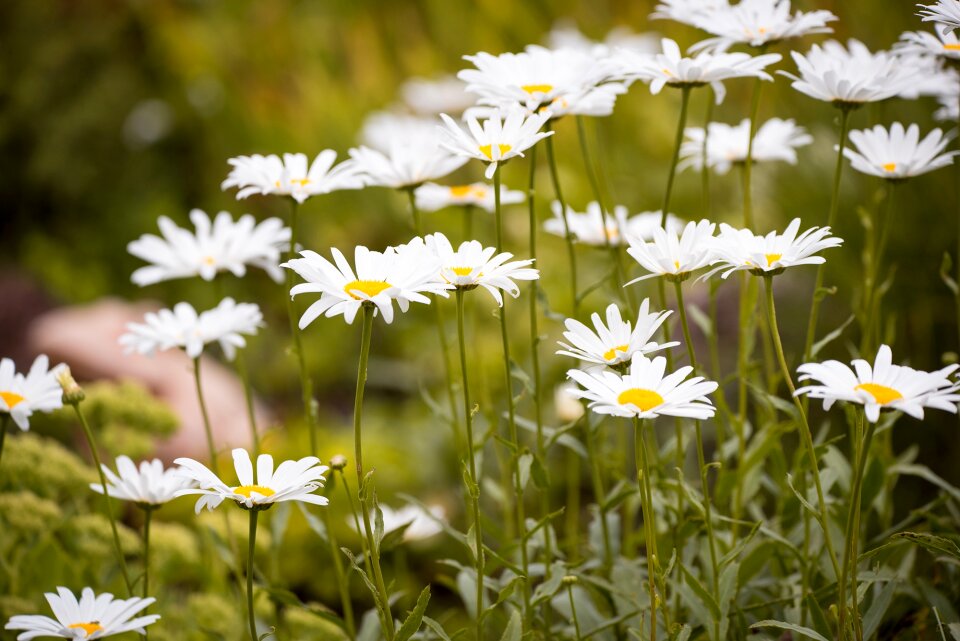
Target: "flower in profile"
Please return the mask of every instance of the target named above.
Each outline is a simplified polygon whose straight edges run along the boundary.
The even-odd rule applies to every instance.
[[[715,3],[711,9],[697,13],[692,19],[692,24],[717,37],[698,43],[697,48],[725,49],[737,43],[756,47],[768,46],[774,43],[811,34],[831,33],[832,29],[827,24],[838,19],[836,15],[824,9],[807,12],[798,11],[791,13],[791,0],[741,0],[737,4]]]
[[[214,510],[226,499],[232,500],[245,509],[267,509],[276,503],[286,501],[299,501],[323,506],[328,504],[328,498],[313,493],[317,488],[322,488],[325,481],[324,474],[329,468],[321,463],[317,457],[310,456],[295,460],[284,461],[275,470],[273,456],[261,453],[257,458],[255,475],[249,454],[245,449],[237,448],[232,451],[235,470],[239,485],[229,486],[204,465],[190,458],[178,458],[174,462],[180,466],[183,474],[200,487],[180,490],[178,496],[197,494],[201,495],[194,508],[197,514],[204,508]]]
[[[355,271],[338,248],[332,248],[333,264],[315,252],[307,250],[299,253],[301,257],[286,262],[282,266],[293,270],[306,281],[293,287],[290,294],[294,296],[304,293],[320,293],[320,299],[309,306],[300,319],[299,327],[303,329],[321,315],[328,317],[343,315],[346,322],[351,325],[363,303],[374,304],[386,323],[391,323],[394,315],[393,303],[396,302],[402,312],[407,312],[410,302],[430,304],[428,294],[449,295],[445,292],[454,287],[440,278],[440,260],[431,252],[427,251],[422,239],[414,239],[420,242],[413,242],[400,248],[390,246],[383,252],[373,251],[363,246],[356,246],[354,253]]]
[[[796,148],[811,144],[813,139],[803,127],[797,126],[793,120],[774,118],[762,124],[755,133],[751,155],[754,162],[784,161],[793,164],[797,163]],[[737,125],[714,122],[709,123],[706,145],[706,166],[720,175],[726,174],[734,164],[742,164],[746,161],[750,135],[750,119],[744,119]],[[678,169],[682,170],[690,167],[703,168],[704,128],[690,127],[685,129],[685,139],[681,145]]]
[[[445,127],[443,131],[447,139],[441,145],[453,153],[470,158],[478,159],[489,164],[484,176],[491,180],[499,164],[517,156],[523,156],[523,152],[554,132],[540,132],[541,127],[550,117],[549,113],[537,113],[526,115],[521,109],[512,109],[506,112],[499,110],[485,120],[481,126],[476,117],[466,117],[467,131],[462,128],[446,114],[441,114]]]
[[[466,163],[467,159],[452,153],[440,145],[443,139],[438,120],[433,119],[387,113],[378,113],[368,118],[364,126],[362,137],[365,144],[349,151],[355,169],[367,185],[399,189],[416,187],[427,181],[445,177]]]
[[[106,464],[100,464],[107,481],[106,494],[112,498],[133,502],[146,507],[158,507],[179,496],[178,492],[192,486],[193,481],[176,468],[164,469],[162,461],[156,459],[141,462],[138,468],[129,457],[122,455],[116,458],[117,473],[115,474]],[[104,487],[98,483],[91,483],[89,488],[103,495]]]
[[[954,31],[939,31],[935,34],[921,31],[907,32],[901,34],[899,42],[894,45],[894,51],[900,54],[925,56],[953,62],[960,61],[960,41]]]
[[[544,221],[543,227],[546,232],[565,238],[567,225],[571,234],[578,242],[592,246],[627,245],[632,239],[651,238],[654,229],[660,227],[661,212],[645,212],[629,217],[627,207],[618,205],[604,217],[600,204],[594,201],[587,204],[585,212],[578,212],[567,206],[566,227],[563,220],[561,204],[555,200],[551,206],[553,217]],[[678,229],[682,223],[675,215],[669,214],[667,218],[667,229]]]
[[[577,421],[584,415],[585,411],[582,403],[572,395],[578,389],[574,382],[567,380],[556,386],[554,390],[554,405],[557,418],[564,422],[572,422]]]
[[[476,96],[466,91],[466,84],[462,81],[453,76],[448,75],[432,79],[412,78],[404,82],[400,89],[400,94],[405,105],[414,113],[425,116],[434,116],[444,113],[460,114],[475,104]]]
[[[929,172],[952,164],[954,158],[960,151],[943,152],[953,136],[943,134],[940,129],[935,129],[921,140],[918,125],[912,124],[905,129],[901,123],[895,121],[888,130],[881,125],[865,130],[855,130],[850,133],[850,140],[856,151],[850,148],[844,149],[844,154],[851,162],[852,167],[860,172],[890,180],[902,180]]]
[[[736,229],[721,222],[719,235],[714,245],[715,257],[710,263],[716,267],[700,278],[704,280],[721,271],[721,277],[725,279],[733,272],[745,270],[758,275],[776,275],[788,267],[825,263],[825,258],[816,254],[824,249],[840,246],[844,240],[831,235],[830,227],[813,227],[798,235],[801,220],[795,217],[782,234],[772,231],[764,236],[756,235],[748,229]]]
[[[635,279],[628,284],[659,276],[664,276],[679,280],[685,280],[691,273],[708,265],[714,258],[714,232],[717,225],[707,220],[696,222],[688,222],[681,232],[675,229],[664,230],[658,227],[653,232],[652,242],[637,241],[631,244],[627,251],[649,274]]]
[[[596,41],[589,38],[582,33],[573,22],[562,21],[554,26],[548,34],[547,39],[549,47],[554,50],[571,49],[586,53],[598,59],[610,57],[618,48],[625,48],[642,53],[653,54],[658,51],[659,43],[659,37],[652,33],[636,33],[625,27],[621,26],[613,28],[605,37],[603,41]]]
[[[384,534],[403,528],[403,541],[408,542],[429,539],[443,531],[442,523],[446,518],[446,511],[443,506],[438,504],[430,505],[427,509],[415,504],[408,504],[396,510],[384,504],[378,504],[382,516]],[[352,528],[356,527],[355,520],[351,517],[346,520]],[[370,523],[375,522],[375,512],[370,513]]]
[[[451,206],[475,206],[491,213],[495,210],[495,194],[492,186],[482,182],[463,185],[455,185],[449,186],[432,183],[426,183],[415,189],[416,207],[422,211],[432,212]],[[516,190],[510,190],[501,184],[500,195],[501,206],[522,203],[526,197],[523,191]]]
[[[24,631],[17,636],[17,641],[25,641],[39,637],[56,637],[70,639],[86,639],[101,638],[131,631],[145,634],[144,628],[160,619],[160,615],[154,614],[133,618],[136,614],[155,602],[154,598],[142,598],[116,599],[109,592],[96,595],[90,587],[83,588],[79,601],[70,589],[58,586],[57,593],[46,593],[45,597],[56,618],[39,615],[15,615],[7,623],[4,629]]]
[[[300,153],[284,153],[282,159],[276,155],[238,156],[227,161],[233,167],[221,185],[221,189],[238,188],[237,199],[243,199],[255,194],[289,196],[300,204],[312,196],[345,189],[360,189],[364,183],[357,173],[354,164],[348,161],[334,167],[337,154],[332,150],[324,150],[309,164],[307,155]]]
[[[635,327],[628,321],[622,320],[621,313],[616,304],[609,305],[606,310],[606,324],[596,312],[591,315],[593,329],[572,317],[565,320],[566,330],[563,334],[568,343],[558,342],[564,349],[555,353],[592,363],[614,367],[631,362],[634,353],[647,354],[674,346],[680,342],[658,343],[654,338],[660,327],[673,311],[671,310],[649,313],[649,298],[641,303]]]
[[[828,410],[837,400],[862,404],[867,420],[874,423],[878,421],[881,410],[898,410],[922,420],[925,406],[957,414],[957,403],[960,399],[960,386],[948,377],[959,367],[956,363],[934,372],[921,371],[905,366],[893,365],[891,348],[881,344],[872,366],[862,358],[852,361],[852,368],[836,360],[831,360],[821,363],[805,363],[798,368],[799,381],[813,381],[817,383],[804,386],[796,390],[797,395],[805,394],[810,398],[823,400],[824,409]]]
[[[659,356],[651,360],[637,351],[632,358],[628,373],[624,375],[608,370],[598,368],[588,371],[572,369],[567,372],[568,377],[574,380],[583,388],[573,391],[574,396],[589,400],[588,407],[596,413],[622,417],[648,419],[663,415],[698,419],[703,420],[713,416],[716,410],[706,395],[716,391],[718,384],[700,377],[686,378],[694,369],[687,365],[665,376],[666,358]]]
[[[746,53],[701,52],[691,57],[683,57],[677,42],[664,37],[661,42],[662,52],[652,56],[621,49],[617,56],[620,67],[619,75],[624,78],[642,80],[649,83],[651,94],[658,94],[665,86],[678,87],[696,87],[710,84],[716,94],[716,104],[721,103],[725,95],[725,88],[722,81],[734,78],[755,77],[772,82],[772,77],[764,71],[765,67],[781,60],[780,54],[767,54],[752,56]]]
[[[495,300],[499,306],[503,305],[501,290],[516,298],[520,292],[514,280],[536,280],[540,277],[538,270],[528,267],[533,264],[533,259],[510,261],[513,255],[506,252],[497,254],[495,247],[484,247],[480,242],[473,240],[464,242],[455,250],[449,240],[443,234],[438,232],[426,237],[426,247],[439,258],[440,269],[439,273],[441,278],[458,289],[471,290],[479,286],[487,290]]]
[[[699,27],[705,17],[713,11],[729,7],[729,0],[660,0],[650,15],[650,19],[668,19],[695,27]]]
[[[143,323],[127,323],[128,332],[121,336],[119,341],[127,353],[135,352],[148,355],[176,347],[184,350],[191,359],[199,357],[207,343],[218,342],[227,360],[233,360],[237,347],[244,347],[246,343],[243,335],[254,335],[263,324],[263,317],[258,305],[250,303],[237,303],[229,297],[222,300],[216,308],[199,313],[187,302],[178,303],[173,309],[163,309],[157,312],[147,312]]]
[[[855,107],[870,102],[880,101],[895,96],[915,82],[913,69],[891,52],[882,51],[873,53],[861,41],[850,39],[847,48],[837,41],[828,41],[821,45],[814,45],[806,55],[793,51],[791,54],[798,68],[799,76],[783,71],[778,72],[793,80],[791,87],[811,97],[840,106]]]
[[[16,372],[14,362],[8,358],[0,359],[0,414],[7,414],[23,432],[29,429],[29,418],[35,411],[50,412],[62,407],[63,390],[56,376],[63,366],[59,365],[50,369],[47,355],[38,355],[26,375]]]
[[[924,5],[920,4],[916,5],[922,9],[918,13],[923,22],[933,22],[937,23],[937,29],[941,32],[947,32],[960,27],[960,3],[956,0],[938,0],[933,4]]]
[[[934,118],[940,121],[953,122],[960,120],[960,94],[955,93],[938,96],[938,100],[940,107],[934,114]]]
[[[195,232],[180,227],[164,215],[157,222],[163,237],[147,233],[127,245],[129,253],[151,264],[133,271],[131,280],[140,287],[167,280],[197,276],[208,281],[213,280],[218,272],[228,271],[239,277],[245,276],[247,264],[263,269],[278,283],[283,277],[278,265],[281,252],[289,245],[291,233],[279,218],[273,217],[258,224],[252,215],[247,214],[234,221],[229,212],[221,211],[212,222],[206,212],[194,208],[189,215],[195,227]]]

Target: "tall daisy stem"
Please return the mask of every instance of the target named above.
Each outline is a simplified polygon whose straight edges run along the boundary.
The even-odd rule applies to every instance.
[[[744,227],[753,230],[752,199],[751,184],[753,160],[753,148],[756,135],[762,82],[762,78],[758,77],[755,80],[752,94],[748,146],[742,173],[743,187],[743,215]],[[766,47],[761,47],[761,54],[765,51]]]
[[[701,192],[703,215],[709,219],[711,215],[710,180],[710,169],[708,161],[708,154],[709,128],[712,121],[715,101],[715,93],[712,87],[709,87],[709,94],[707,98],[707,105],[704,123],[704,136],[702,144],[701,153],[702,164],[701,167]]]
[[[369,487],[364,477],[362,458],[362,411],[369,356],[374,310],[373,303],[365,302],[362,306],[362,333],[354,409],[355,458],[362,519],[380,603],[387,641],[392,641],[395,635],[394,622],[390,608],[389,599],[381,569],[379,545],[375,538],[370,522],[370,512],[373,506],[370,498],[373,492],[372,483]]]
[[[217,458],[217,453],[213,436],[207,408],[202,389],[200,365],[200,356],[193,358],[193,368],[196,391],[203,422],[210,461],[212,470],[214,474],[219,476]]]
[[[245,401],[254,452],[255,457],[259,456],[261,450],[260,439],[256,418],[253,393],[250,381],[249,372],[246,363],[245,354],[241,352],[236,356],[236,368],[240,377],[244,389]]]
[[[691,89],[691,86],[681,86],[681,106],[675,138],[673,153],[670,166],[661,214],[660,223],[660,227],[665,229],[670,206],[677,166],[686,123]]]
[[[825,544],[835,576],[840,576],[840,569],[834,549],[830,532],[828,514],[820,477],[819,467],[814,443],[805,410],[800,400],[796,395],[796,390],[784,353],[778,327],[773,290],[773,276],[765,275],[764,279],[766,294],[766,305],[770,332],[783,377],[799,414],[802,440],[807,450],[818,498],[818,505],[819,511],[817,519],[821,526]]]
[[[248,618],[251,641],[258,641],[255,618],[253,589],[254,559],[257,529],[257,525],[259,510],[255,509],[249,509],[249,525],[248,546],[247,571],[246,579],[247,603]]]
[[[896,182],[887,179],[882,213],[876,216],[872,235],[874,239],[867,265],[866,290],[864,298],[863,335],[861,347],[861,353],[869,353],[875,351],[881,340],[882,327],[880,322],[881,310],[881,296],[879,288],[880,271],[888,240],[893,208],[893,204]]]
[[[313,398],[313,382],[307,369],[300,330],[294,302],[289,292],[294,286],[294,271],[289,269],[286,272],[286,304],[293,342],[292,349],[297,360],[301,384],[302,400],[308,425],[310,442],[310,453],[315,454],[317,450],[317,414]],[[291,200],[291,239],[286,261],[294,259],[298,240],[299,215],[299,205],[295,200]]]
[[[577,265],[574,237],[570,230],[567,212],[567,207],[562,192],[557,167],[553,144],[553,135],[545,137],[546,152],[552,181],[556,198],[560,206],[564,225],[564,233],[570,270],[570,282],[572,302],[572,317],[577,318],[579,314],[579,303]],[[548,121],[547,126],[550,131],[554,131],[552,121]]]
[[[142,598],[149,598],[149,580],[150,558],[150,527],[153,508],[149,506],[144,508],[144,521],[142,533],[142,558],[143,568],[142,591]],[[144,639],[147,639],[149,630],[145,627],[144,632]],[[148,611],[146,607],[141,615],[146,615]]]
[[[334,568],[334,572],[339,592],[344,621],[346,626],[349,638],[356,639],[356,631],[353,608],[350,596],[349,576],[345,574],[341,554],[333,528],[330,510],[322,510],[323,517],[327,532],[327,536]]]
[[[566,582],[567,588],[568,598],[571,609],[571,616],[575,632],[575,641],[581,641],[582,637],[581,629],[577,613],[575,601],[573,595],[573,588],[574,582],[572,581]]]
[[[656,576],[658,565],[655,519],[652,503],[650,483],[650,474],[647,451],[647,445],[643,433],[643,423],[639,417],[634,417],[635,455],[635,460],[641,497],[642,514],[646,544],[648,587],[651,611],[650,624],[650,641],[656,641],[657,631],[657,610],[659,606],[659,598],[656,587]]]
[[[361,545],[364,555],[364,566],[368,576],[373,576],[373,571],[370,562],[370,554],[367,548],[367,541],[356,504],[354,501],[355,496],[350,490],[348,481],[342,469],[339,471],[341,480],[353,520],[355,530],[360,537]],[[326,510],[325,513],[330,513]]]

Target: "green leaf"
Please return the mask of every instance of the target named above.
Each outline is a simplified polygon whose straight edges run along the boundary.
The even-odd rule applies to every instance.
[[[901,532],[890,536],[891,540],[897,539],[909,541],[921,546],[934,553],[946,554],[956,559],[960,560],[960,548],[953,540],[927,533]]]
[[[951,276],[952,260],[949,252],[944,252],[940,267],[940,276],[942,280],[955,296],[960,296],[960,289],[955,279]]]
[[[401,626],[395,637],[395,641],[408,641],[419,629],[426,609],[430,599],[430,586],[428,585],[423,589],[418,597],[415,607],[411,610]]]
[[[772,620],[764,620],[753,624],[751,628],[767,627],[771,627],[788,630],[792,631],[818,641],[829,641],[828,638],[822,635],[816,631],[806,627],[784,622]]]
[[[562,562],[554,562],[551,566],[551,578],[537,586],[532,596],[531,604],[536,605],[541,602],[550,598],[561,588],[562,580],[566,573],[566,569]]]
[[[399,526],[385,533],[382,540],[379,545],[380,552],[392,550],[403,542],[405,532],[411,525],[414,521],[410,521]]]
[[[715,598],[691,572],[687,569],[685,565],[681,564],[680,568],[685,578],[686,582],[704,605],[706,605],[714,621],[719,620],[722,616],[720,608]]]
[[[534,457],[530,452],[520,455],[517,464],[519,469],[520,487],[525,489],[530,477],[530,472]]]
[[[541,491],[549,489],[550,485],[548,472],[539,457],[534,456],[530,470],[532,479],[536,488]]]
[[[876,597],[863,618],[863,639],[871,639],[879,627],[886,612],[891,604],[897,585],[895,581],[889,581]]]
[[[812,593],[805,597],[804,602],[811,617],[814,628],[820,633],[829,638],[831,632],[831,628],[823,610]]]
[[[258,641],[262,641],[267,638],[274,635],[276,631],[275,627],[271,626],[271,628],[266,632],[258,636]]]
[[[308,510],[303,502],[297,501],[296,504],[307,522],[310,529],[324,542],[328,542],[328,536],[326,527],[323,521]]]
[[[888,473],[912,475],[922,478],[939,487],[949,493],[955,500],[960,501],[960,490],[950,484],[927,468],[926,466],[913,464],[897,464],[888,469]]]
[[[424,625],[431,629],[442,641],[452,641],[451,637],[447,634],[443,628],[438,622],[427,616],[423,616],[422,620]]]
[[[827,334],[821,339],[815,342],[811,348],[811,358],[815,357],[825,346],[841,336],[843,332],[855,319],[855,315],[851,314],[840,326]],[[833,289],[834,293],[836,291],[834,287]]]
[[[522,634],[522,622],[520,614],[518,611],[514,611],[511,616],[500,641],[520,641]]]

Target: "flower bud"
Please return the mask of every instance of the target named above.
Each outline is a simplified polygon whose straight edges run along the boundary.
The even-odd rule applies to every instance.
[[[72,375],[69,366],[63,365],[57,373],[56,377],[63,391],[63,404],[74,405],[80,403],[85,399],[85,394]]]
[[[347,463],[347,459],[343,454],[338,454],[333,456],[330,460],[329,465],[332,469],[338,471],[342,471],[346,467]]]

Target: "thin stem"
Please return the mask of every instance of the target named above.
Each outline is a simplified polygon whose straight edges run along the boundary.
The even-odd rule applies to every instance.
[[[820,478],[819,467],[812,435],[804,408],[796,394],[796,390],[785,358],[778,327],[773,292],[773,276],[764,276],[766,295],[766,305],[771,335],[783,377],[800,416],[801,435],[808,454],[818,497],[818,506],[819,510],[818,519],[824,534],[824,541],[834,570],[835,576],[839,576],[840,570],[832,542],[829,525],[827,507]]]
[[[840,120],[840,133],[837,157],[835,167],[832,192],[827,222],[827,226],[833,227],[835,221],[839,204],[839,192],[843,167],[843,152],[846,146],[850,112],[850,107],[841,107]],[[825,263],[821,263],[817,269],[812,301],[803,355],[803,363],[810,360],[812,347],[815,340],[819,308],[823,298],[818,293],[823,286]]]
[[[957,251],[954,257],[956,270],[956,282],[960,284],[960,162],[953,162],[955,178],[954,180],[956,203],[958,207],[957,232]],[[960,339],[960,291],[955,296],[956,313],[957,319],[958,339]],[[956,123],[958,135],[960,133],[960,113]],[[960,136],[958,136],[958,148],[960,148]],[[960,100],[960,90],[958,90],[958,100]]]
[[[251,434],[254,453],[254,457],[259,456],[261,447],[259,433],[256,418],[253,393],[248,370],[246,366],[245,356],[243,351],[236,356],[236,368],[242,382],[244,391],[246,407]]]
[[[701,169],[701,191],[703,215],[709,219],[711,215],[710,180],[710,170],[708,162],[708,150],[709,128],[712,121],[715,98],[715,93],[712,87],[708,85],[709,90],[709,94],[707,98],[707,107],[704,122],[704,136],[701,151],[702,164]]]
[[[10,422],[10,413],[3,413],[0,417],[0,460],[2,460],[2,456],[6,434],[9,422]]]
[[[143,598],[149,597],[149,578],[150,556],[150,527],[153,508],[148,507],[144,509],[144,520],[142,536],[142,541],[143,545],[142,549],[143,575],[142,594]]]
[[[722,380],[721,364],[719,348],[719,336],[718,291],[720,284],[719,279],[709,279],[709,299],[708,308],[711,325],[711,331],[708,339],[711,369],[714,380],[718,381]],[[716,445],[717,459],[722,461],[725,439],[725,432],[723,428],[723,420],[717,420],[716,425]],[[726,406],[726,399],[722,390],[717,396],[717,403],[722,415],[729,419],[729,415]]]
[[[372,577],[373,571],[370,562],[370,554],[367,548],[367,540],[364,533],[356,503],[354,501],[355,496],[350,490],[348,481],[342,469],[339,471],[340,477],[353,519],[355,530],[360,537],[361,545],[364,555],[364,564],[367,575]],[[323,512],[328,513],[328,511]]]
[[[686,123],[690,94],[692,87],[684,84],[681,88],[682,93],[681,102],[681,107],[675,139],[674,147],[668,177],[661,214],[660,223],[660,227],[666,229],[666,222],[669,210],[678,160]]]
[[[482,640],[483,634],[484,552],[481,525],[480,498],[480,490],[475,461],[473,428],[472,409],[470,397],[464,326],[464,309],[463,298],[464,290],[457,288],[456,295],[458,336],[461,373],[463,384],[463,403],[466,429],[468,465],[470,480],[467,490],[470,497],[473,514],[476,552],[475,556],[477,576],[476,605],[476,616],[477,640]]]
[[[737,419],[733,421],[737,439],[737,464],[734,497],[732,533],[733,543],[737,540],[742,510],[743,466],[746,456],[747,391],[749,356],[748,343],[753,337],[753,319],[756,303],[756,283],[741,272],[739,294],[739,323],[737,353]]]
[[[582,635],[580,626],[577,614],[576,607],[573,595],[573,583],[569,582],[567,585],[568,596],[571,609],[571,615],[575,631],[575,637],[576,641],[581,641]]]
[[[339,591],[344,620],[349,638],[356,639],[356,630],[352,602],[350,597],[349,576],[345,574],[341,554],[333,528],[330,509],[323,509],[322,513],[327,532],[327,537],[334,568],[335,577]],[[357,516],[354,511],[354,519]]]
[[[415,234],[418,236],[423,236],[421,216],[418,208],[416,204],[415,188],[405,188],[403,191],[407,192]]]
[[[875,351],[881,340],[882,328],[880,322],[881,295],[878,288],[879,273],[888,240],[893,208],[893,201],[896,182],[888,179],[885,186],[886,194],[882,213],[875,216],[875,220],[873,232],[874,243],[867,267],[868,271],[866,285],[863,337],[861,347],[861,353],[869,353]]]
[[[648,589],[651,609],[650,632],[650,641],[656,641],[657,631],[657,612],[659,599],[656,588],[655,580],[658,564],[656,541],[656,531],[654,523],[655,516],[652,506],[649,468],[646,442],[643,435],[642,422],[639,417],[634,417],[635,455],[635,461],[638,474],[639,488],[641,493],[642,515],[644,526],[646,545],[648,582]]]
[[[860,639],[860,624],[857,599],[857,561],[859,553],[859,533],[863,478],[870,449],[876,428],[876,423],[868,422],[866,433],[859,445],[859,454],[854,475],[854,483],[851,489],[850,502],[845,537],[846,542],[840,581],[838,591],[838,597],[840,634],[845,636],[846,592],[847,578],[851,580],[850,596],[853,604],[854,614],[853,626]],[[862,432],[863,413],[858,411],[858,434]]]
[[[570,269],[570,282],[573,312],[572,317],[577,318],[579,314],[579,300],[577,278],[577,262],[573,235],[570,231],[567,208],[560,185],[553,145],[553,135],[546,137],[545,142],[547,155],[551,178],[556,197],[561,209],[564,226],[564,233]],[[552,131],[552,121],[548,121],[547,127]]]
[[[744,162],[742,175],[743,183],[743,200],[744,228],[753,229],[751,182],[753,159],[753,147],[757,129],[757,121],[762,83],[760,76],[755,79],[752,96],[750,118],[750,126],[747,153]]]
[[[607,513],[604,504],[606,494],[604,488],[601,466],[602,461],[595,442],[596,430],[592,430],[586,415],[582,419],[584,423],[584,438],[588,459],[591,463],[591,480],[594,494],[597,504],[598,515],[600,519],[603,544],[603,559],[605,574],[611,569],[613,559],[609,529],[606,517]]]
[[[246,582],[248,618],[251,641],[258,641],[255,618],[253,590],[254,560],[258,515],[260,510],[252,509],[249,512],[249,524],[247,570]]]
[[[92,430],[80,408],[79,402],[71,403],[83,428],[91,454],[94,460],[94,464],[99,476],[112,533],[114,546],[121,570],[122,577],[127,589],[128,596],[133,596],[134,592],[132,583],[129,576],[123,551],[121,546],[115,518],[109,496],[107,483]]]
[[[204,426],[209,458],[211,463],[211,469],[215,475],[219,476],[217,459],[217,454],[206,404],[202,390],[200,367],[200,356],[193,358],[193,366],[195,386]]]

